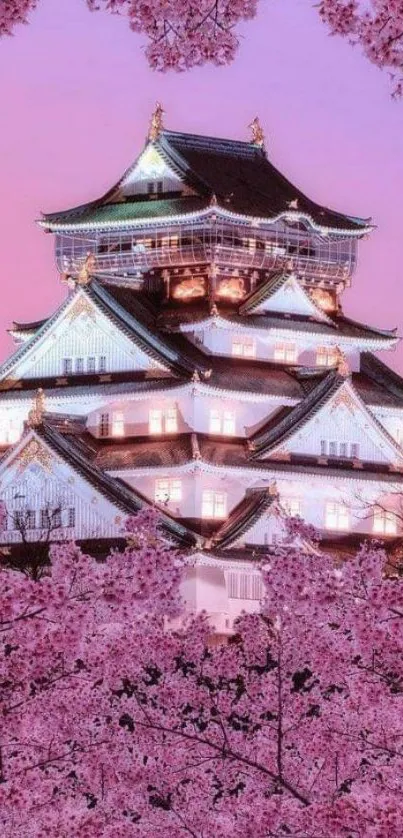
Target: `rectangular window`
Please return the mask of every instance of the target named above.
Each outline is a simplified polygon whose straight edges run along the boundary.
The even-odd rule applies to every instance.
[[[339,444],[339,453],[340,457],[347,458],[348,456],[348,448],[347,443],[343,442]]]
[[[227,410],[221,411],[217,409],[211,409],[210,413],[209,432],[213,434],[220,434],[231,436],[235,435],[236,431],[235,412]]]
[[[176,433],[178,429],[178,424],[177,411],[176,407],[164,409],[151,409],[149,413],[149,434]]]
[[[74,528],[76,523],[76,514],[75,509],[74,507],[67,509],[67,526],[71,528]]]
[[[102,355],[103,356],[99,356],[98,363],[98,370],[101,374],[102,373],[106,372],[106,356]]]
[[[325,440],[321,440],[320,446],[321,448],[321,456],[326,456],[327,452],[327,441]]]
[[[158,194],[162,194],[163,192],[163,181],[158,181],[156,185],[157,187],[157,192]]]
[[[227,504],[226,494],[222,492],[218,492],[210,490],[204,490],[202,494],[202,518],[214,518],[218,519],[226,517],[227,512],[226,508]]]
[[[227,582],[228,597],[234,599],[246,599],[259,601],[263,595],[263,584],[261,576],[255,573],[241,573],[234,571],[228,573]]]
[[[155,487],[155,501],[161,504],[165,504],[173,502],[180,502],[182,499],[182,483],[180,479],[175,479],[164,478],[156,480]]]
[[[36,528],[36,512],[33,510],[29,510],[29,509],[25,511],[25,526],[27,530],[32,530]]]
[[[350,456],[354,459],[358,459],[359,457],[359,444],[357,443],[351,443],[350,448]]]
[[[149,434],[161,434],[163,430],[162,423],[162,411],[158,409],[151,409],[149,413]]]
[[[84,371],[84,358],[80,357],[75,359],[75,372],[79,374],[83,373]]]
[[[23,510],[16,510],[13,515],[13,518],[14,528],[20,531],[25,531],[26,520],[25,519],[25,511]]]
[[[334,441],[330,441],[329,444],[329,456],[332,457],[337,457],[337,443]]]
[[[99,437],[109,437],[110,428],[109,413],[102,413],[99,417]]]
[[[378,508],[374,510],[373,521],[373,534],[392,535],[397,535],[397,516],[392,512]]]
[[[50,526],[50,513],[49,509],[45,508],[47,509],[41,509],[40,514],[40,523],[41,529],[49,530]]]
[[[316,366],[333,366],[337,363],[338,357],[337,351],[335,347],[318,347],[316,355]]]
[[[72,373],[72,369],[73,365],[72,362],[72,358],[64,358],[62,363],[63,375],[69,375]]]
[[[153,194],[155,190],[155,185],[154,181],[149,181],[147,184],[147,193],[149,194]]]
[[[117,437],[125,437],[125,431],[124,414],[121,412],[114,412],[112,419],[112,436]]]
[[[234,337],[232,341],[232,355],[238,357],[245,357],[252,358],[256,357],[256,344],[254,339],[247,337],[240,336],[238,337]]]
[[[176,433],[178,429],[177,412],[176,406],[166,409],[164,417],[165,419],[165,433]]]
[[[61,528],[62,524],[62,520],[61,511],[60,509],[54,509],[56,510],[51,510],[50,515],[51,513],[51,528],[53,529],[57,529]]]
[[[93,356],[87,358],[87,372],[90,373],[95,373],[96,371],[96,358]]]
[[[281,501],[281,505],[282,505],[287,515],[291,517],[301,517],[302,509],[302,504],[301,499],[297,498],[283,498]]]
[[[281,343],[275,344],[274,351],[274,360],[280,362],[291,363],[295,363],[297,359],[297,348],[295,344],[287,343]]]
[[[327,502],[325,509],[325,527],[330,530],[347,531],[349,528],[349,513],[348,509],[344,504],[336,502]]]

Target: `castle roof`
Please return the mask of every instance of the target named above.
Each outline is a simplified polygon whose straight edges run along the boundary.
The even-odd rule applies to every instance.
[[[311,200],[280,173],[267,157],[265,150],[252,142],[245,142],[166,130],[162,130],[158,137],[145,147],[152,146],[187,189],[186,195],[170,194],[160,200],[144,200],[144,195],[127,195],[122,188],[137,164],[137,159],[110,190],[98,199],[71,209],[43,215],[42,225],[46,227],[68,226],[79,223],[84,226],[99,223],[129,222],[135,219],[146,219],[193,213],[208,207],[213,199],[226,211],[249,217],[258,217],[269,220],[284,216],[304,217],[318,227],[355,234],[362,234],[370,228],[368,219],[356,218],[336,212]]]

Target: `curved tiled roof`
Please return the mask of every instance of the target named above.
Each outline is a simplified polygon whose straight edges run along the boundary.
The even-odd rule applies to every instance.
[[[318,204],[310,199],[282,175],[268,159],[263,149],[251,143],[164,130],[154,145],[166,162],[194,192],[196,196],[173,196],[158,200],[141,200],[131,197],[124,199],[120,186],[134,166],[129,167],[120,180],[105,194],[96,200],[68,210],[43,215],[43,224],[94,223],[116,221],[129,221],[134,218],[148,218],[186,213],[199,210],[208,205],[214,195],[222,208],[237,214],[270,219],[292,211],[290,204],[297,202],[298,212],[304,214],[320,226],[355,233],[368,230],[368,220],[345,215]]]

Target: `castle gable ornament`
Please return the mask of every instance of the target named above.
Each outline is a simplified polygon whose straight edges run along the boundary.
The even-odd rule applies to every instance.
[[[25,447],[20,454],[18,458],[18,470],[19,474],[26,470],[32,463],[36,463],[50,473],[52,470],[52,466],[53,458],[51,452],[36,439],[34,437]]]

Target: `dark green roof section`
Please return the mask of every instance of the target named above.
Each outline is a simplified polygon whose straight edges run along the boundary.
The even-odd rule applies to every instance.
[[[239,313],[243,315],[253,311],[254,308],[267,300],[287,282],[291,275],[287,273],[279,273],[271,277],[262,283],[248,295],[240,305],[239,308]]]
[[[187,186],[195,192],[197,196],[145,201],[131,198],[122,202],[122,184],[126,176],[132,171],[136,163],[131,165],[116,184],[105,194],[96,200],[68,210],[43,215],[43,224],[104,223],[131,221],[198,211],[210,203],[214,195],[219,205],[235,214],[271,219],[294,209],[310,218],[318,226],[355,233],[368,230],[369,220],[341,214],[314,202],[282,175],[268,159],[264,150],[252,143],[164,130],[153,144],[170,167],[174,170]]]
[[[180,197],[151,200],[129,200],[93,206],[90,204],[64,211],[44,215],[42,222],[54,225],[75,224],[89,225],[98,224],[108,225],[118,223],[122,224],[134,221],[149,221],[160,218],[169,218],[199,212],[208,207],[208,200],[195,196]]]

